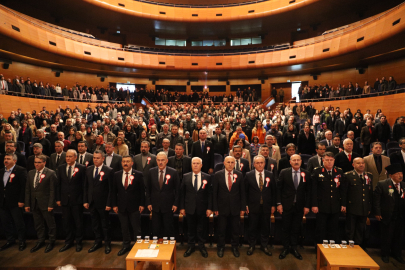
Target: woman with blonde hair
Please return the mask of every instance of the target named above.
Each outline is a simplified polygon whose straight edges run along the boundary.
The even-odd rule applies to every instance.
[[[17,137],[16,133],[14,129],[11,125],[12,124],[7,123],[5,124],[4,124],[3,128],[0,134],[0,143],[3,143],[4,141],[4,135],[5,131],[9,131],[11,132],[13,136],[12,140],[15,142],[17,141]]]
[[[119,137],[116,137],[113,143],[114,147],[114,153],[118,155],[125,156],[129,155],[129,152],[128,147],[125,142],[123,138]]]
[[[265,130],[261,121],[256,121],[255,126],[252,131],[252,140],[254,137],[258,137],[259,141],[259,144],[264,144],[265,142],[266,130]]]

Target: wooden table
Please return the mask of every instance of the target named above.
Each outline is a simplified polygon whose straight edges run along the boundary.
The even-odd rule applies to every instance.
[[[352,248],[348,246],[347,248],[324,248],[322,244],[317,244],[317,270],[323,269],[332,270],[337,270],[341,268],[351,269],[358,268],[380,269],[380,267],[360,246],[356,245]],[[327,265],[325,266],[325,260]]]
[[[143,242],[135,244],[126,258],[126,270],[139,270],[143,268],[145,262],[161,262],[163,270],[177,270],[176,259],[176,244],[163,244],[163,240],[159,240],[158,243],[159,247],[155,249],[159,250],[158,256],[155,258],[144,257],[146,258],[139,257],[135,258],[136,252],[137,254],[138,249],[147,249],[152,244],[152,240],[149,241],[149,243],[144,243],[144,239]],[[134,267],[136,262],[136,268]]]

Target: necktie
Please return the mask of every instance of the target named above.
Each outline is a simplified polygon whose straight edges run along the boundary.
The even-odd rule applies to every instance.
[[[331,146],[331,143],[329,139],[328,142],[328,146]]]
[[[56,163],[57,164],[59,164],[60,157],[59,153],[57,156]]]
[[[320,161],[320,166],[323,167],[323,161],[321,156]]]
[[[270,159],[266,158],[266,163],[265,168],[268,169],[268,164],[269,160]]]
[[[231,191],[232,185],[232,181],[231,172],[229,172],[228,175],[228,187],[229,191]]]
[[[237,159],[236,168],[236,169],[240,171],[239,159],[238,161]]]
[[[70,180],[72,176],[72,170],[71,172],[72,167],[70,166],[69,165],[68,172],[68,179]]]
[[[348,159],[350,163],[352,158],[351,154],[348,154]]]
[[[202,142],[201,150],[203,154],[204,152],[204,142]]]
[[[294,171],[294,185],[296,190],[297,190],[299,183],[298,175],[298,171]]]
[[[332,178],[332,171],[328,171],[329,176]]]
[[[395,186],[398,193],[400,193],[399,184],[400,183],[396,183]]]
[[[40,179],[40,171],[37,171],[37,176],[35,182],[34,188],[36,189],[38,187]]]
[[[162,189],[163,183],[163,179],[164,175],[163,177],[163,171],[160,171],[159,184],[160,189]]]
[[[83,155],[80,155],[80,159],[79,163],[82,164],[83,164]]]
[[[195,175],[194,186],[195,190],[198,191],[198,175],[197,174]]]
[[[372,129],[373,128],[369,127],[369,132],[371,136],[372,133]]]
[[[360,179],[363,184],[363,175],[360,175]]]
[[[99,172],[98,171],[98,167],[96,167],[96,169],[94,177],[95,178],[98,176]]]
[[[264,190],[263,189],[264,184],[262,176],[262,173],[259,173],[259,179],[260,191]],[[260,203],[261,204],[263,204],[263,199],[261,194]]]
[[[128,174],[130,173],[126,172],[125,174],[126,174],[124,186],[125,190],[127,190],[128,186]]]

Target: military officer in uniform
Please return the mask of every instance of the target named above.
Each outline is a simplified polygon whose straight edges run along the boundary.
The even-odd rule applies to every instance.
[[[372,193],[373,195],[372,180],[373,176],[370,172],[365,172],[365,163],[363,158],[355,158],[353,163],[354,170],[345,173],[342,180],[341,195],[342,199],[341,201],[343,212],[346,212],[346,224],[345,228],[347,241],[354,240],[355,244],[359,245],[363,245],[363,239],[367,217],[370,213],[372,206]]]
[[[322,243],[323,240],[337,240],[339,230],[338,225],[339,216],[342,209],[341,206],[341,186],[340,188],[343,172],[340,168],[334,166],[334,156],[332,152],[325,152],[323,159],[323,166],[314,169],[312,177],[312,211],[316,214],[316,230],[317,234],[316,239],[317,243]]]

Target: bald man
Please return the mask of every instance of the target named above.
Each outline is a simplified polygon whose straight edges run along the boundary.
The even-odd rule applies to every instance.
[[[344,150],[339,153],[335,155],[335,166],[341,168],[343,171],[345,173],[349,171],[353,170],[353,165],[352,165],[355,158],[362,157],[357,153],[353,152],[353,141],[348,138],[344,140],[343,145]]]

